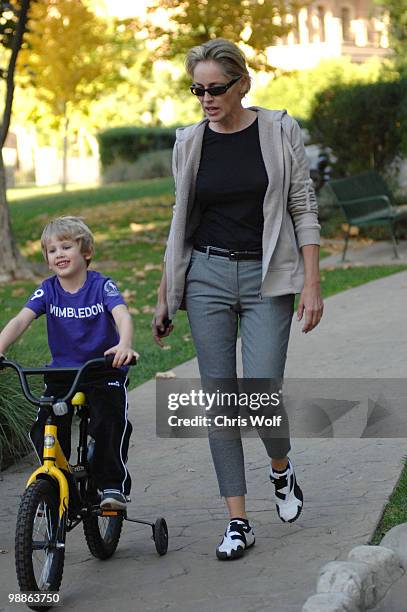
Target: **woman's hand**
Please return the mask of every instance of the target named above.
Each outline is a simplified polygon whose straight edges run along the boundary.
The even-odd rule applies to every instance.
[[[173,331],[173,326],[171,322],[166,328],[165,322],[168,321],[168,308],[167,304],[163,302],[157,304],[153,318],[151,324],[153,337],[155,341],[162,349],[164,345],[162,339],[166,337]]]
[[[302,330],[304,333],[308,333],[317,326],[321,319],[323,312],[323,302],[321,294],[320,283],[318,282],[308,284],[306,283],[301,293],[297,311],[297,319],[299,322],[302,318],[305,310],[305,322]]]

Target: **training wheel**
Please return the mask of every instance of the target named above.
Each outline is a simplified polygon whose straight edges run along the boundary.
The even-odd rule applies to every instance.
[[[166,554],[168,549],[168,530],[166,522],[164,518],[158,518],[154,524],[153,533],[153,537],[156,549],[159,555],[161,556]]]

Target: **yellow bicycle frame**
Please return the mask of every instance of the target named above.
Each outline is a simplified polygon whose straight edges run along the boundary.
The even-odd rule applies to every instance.
[[[72,469],[63,452],[58,441],[57,434],[57,425],[46,424],[44,434],[44,442],[43,463],[30,477],[27,482],[26,487],[30,486],[33,482],[43,474],[54,479],[58,482],[60,499],[59,508],[59,517],[61,520],[69,505],[69,489],[67,480],[62,470],[70,471],[71,473]],[[85,404],[85,395],[81,392],[77,392],[70,403],[77,406]]]

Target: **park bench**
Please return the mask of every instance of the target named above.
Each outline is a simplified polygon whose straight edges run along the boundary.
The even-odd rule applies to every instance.
[[[345,260],[351,226],[361,227],[370,226],[388,226],[393,244],[395,258],[399,258],[397,249],[398,241],[395,229],[396,223],[403,219],[407,219],[407,205],[397,206],[391,192],[383,178],[375,170],[350,177],[328,181],[327,185],[344,214],[347,222],[347,229],[345,235],[345,242],[341,261]]]

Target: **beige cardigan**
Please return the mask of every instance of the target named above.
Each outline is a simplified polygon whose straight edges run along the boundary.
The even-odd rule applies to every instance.
[[[264,225],[262,241],[263,254],[261,295],[274,296],[301,292],[304,282],[304,271],[303,258],[299,248],[306,244],[320,244],[320,227],[318,223],[316,198],[309,172],[309,166],[299,125],[286,111],[269,110],[258,107],[249,107],[258,112],[259,137],[261,150],[269,181],[263,203]],[[203,136],[208,119],[204,119],[195,125],[177,129],[173,155],[173,171],[176,188],[175,206],[165,254],[169,318],[173,317],[178,309],[184,308],[183,301],[186,274],[193,246],[192,237],[199,223],[199,211],[194,207],[195,183],[200,161]]]

